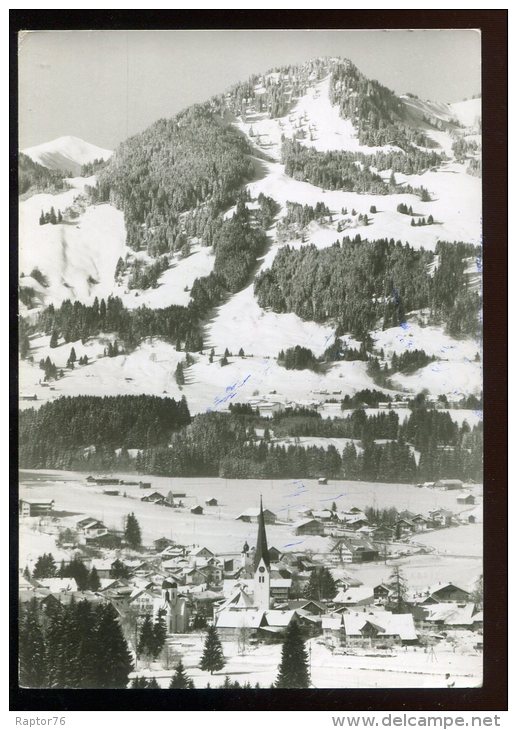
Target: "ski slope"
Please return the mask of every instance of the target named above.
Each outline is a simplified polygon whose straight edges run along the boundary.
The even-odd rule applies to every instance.
[[[48,142],[22,150],[24,154],[30,157],[33,161],[50,169],[80,175],[82,165],[101,159],[107,161],[113,153],[111,150],[104,149],[73,136],[63,136]]]

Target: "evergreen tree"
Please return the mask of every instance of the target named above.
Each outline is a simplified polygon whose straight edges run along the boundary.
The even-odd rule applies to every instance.
[[[72,347],[70,353],[67,363],[68,366],[72,365],[76,362],[77,358],[76,354],[75,349],[76,348]]]
[[[394,613],[404,613],[407,609],[407,583],[399,566],[394,566],[388,581],[387,586],[391,592],[389,603]]]
[[[149,615],[146,615],[142,624],[140,631],[137,651],[139,656],[143,655],[152,658],[155,656],[155,637],[153,624]]]
[[[49,223],[53,225],[55,225],[57,221],[56,215],[55,212],[54,207],[51,207],[49,217]]]
[[[169,689],[185,689],[192,688],[192,680],[188,677],[181,659],[180,659],[177,666],[174,674],[171,678]]]
[[[167,629],[164,616],[165,611],[160,610],[153,626],[153,657],[158,657],[164,646],[167,636]]]
[[[144,689],[148,688],[148,682],[146,678],[144,677],[134,677],[131,682],[130,688],[133,689]]]
[[[152,689],[160,689],[160,687],[155,677],[154,676],[150,678],[147,685],[147,688]]]
[[[45,223],[45,217],[43,212],[42,210],[39,219],[39,225],[44,225]]]
[[[96,678],[97,686],[103,688],[126,688],[129,674],[133,669],[132,659],[118,620],[116,611],[110,603],[99,608],[99,618],[96,628]]]
[[[54,577],[56,574],[56,565],[53,555],[45,553],[37,559],[33,572],[33,578],[36,580]]]
[[[220,640],[215,626],[208,626],[200,667],[204,671],[210,671],[211,674],[222,669],[225,665],[225,661]]]
[[[133,512],[129,514],[128,516],[127,514],[124,536],[127,543],[134,549],[141,547],[142,541],[141,536],[141,532],[139,524]]]
[[[179,386],[183,386],[185,383],[185,378],[184,373],[183,366],[181,362],[178,362],[175,373],[175,377],[176,381]]]
[[[117,558],[113,563],[111,567],[110,574],[111,578],[120,578],[125,579],[129,577],[129,571],[127,567]]]
[[[23,571],[23,576],[26,580],[30,580],[31,578],[31,574],[28,565],[26,565]]]
[[[63,222],[63,218],[60,208],[58,211],[57,219],[57,223],[59,223],[59,224]]]
[[[58,334],[57,330],[53,330],[51,335],[50,342],[49,344],[50,348],[54,348],[58,346]]]
[[[88,590],[95,592],[99,590],[101,586],[100,580],[97,571],[95,567],[92,567],[88,579]]]
[[[240,348],[238,353],[239,357],[243,358],[245,355],[243,348],[242,347]]]
[[[45,643],[43,631],[40,623],[38,602],[36,598],[32,598],[24,609],[19,628],[19,678],[21,687],[34,688],[48,686],[48,675]]]
[[[308,655],[298,622],[292,621],[288,627],[282,647],[282,653],[276,683],[276,688],[308,688],[310,684]]]

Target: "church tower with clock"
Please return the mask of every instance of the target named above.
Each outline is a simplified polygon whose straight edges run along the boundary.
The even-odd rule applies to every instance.
[[[260,502],[260,510],[258,520],[258,528],[257,543],[254,558],[254,603],[257,608],[266,611],[270,609],[270,564],[262,502],[262,496]]]

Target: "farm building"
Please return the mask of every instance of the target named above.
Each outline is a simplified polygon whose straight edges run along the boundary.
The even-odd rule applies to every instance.
[[[361,535],[355,535],[353,536],[340,538],[331,549],[331,554],[333,558],[339,562],[368,562],[377,560],[379,556],[378,549],[365,537]]]
[[[258,522],[259,517],[260,513],[260,509],[256,508],[250,508],[239,515],[236,519],[245,522],[250,522],[254,523]],[[263,512],[264,522],[267,524],[274,524],[276,521],[276,514],[270,510],[264,508]]]
[[[22,517],[28,517],[49,515],[54,510],[54,500],[38,500],[26,498],[20,498],[19,503],[19,515]]]
[[[269,547],[268,552],[270,562],[275,563],[279,561],[281,557],[282,554],[280,550],[273,546]]]
[[[293,527],[293,533],[298,536],[299,535],[316,535],[323,536],[325,533],[325,529],[323,524],[319,521],[315,519],[307,519],[296,523]]]
[[[158,492],[153,492],[151,493],[146,495],[141,498],[141,501],[145,502],[149,502],[157,504],[162,504],[165,500],[165,496],[161,494]]]
[[[318,484],[321,485],[326,485],[328,482],[327,478],[323,477],[320,477],[318,480]]]
[[[441,603],[464,602],[469,600],[470,596],[469,592],[458,586],[450,582],[448,583],[439,583],[429,587],[426,592],[428,596],[420,603],[424,604],[431,603]]]
[[[351,587],[338,593],[333,600],[333,603],[337,606],[350,606],[369,605],[374,603],[374,589],[369,586],[362,585],[357,587]]]
[[[461,490],[464,486],[462,481],[458,479],[441,479],[435,482],[435,487],[447,490]]]
[[[475,503],[475,498],[473,494],[469,493],[463,493],[457,496],[457,503],[459,504],[474,505]]]
[[[205,505],[210,506],[218,506],[218,502],[217,498],[213,497],[209,498],[210,499],[205,500]]]
[[[202,515],[203,513],[203,507],[199,505],[196,505],[190,509],[190,513],[197,515]]]

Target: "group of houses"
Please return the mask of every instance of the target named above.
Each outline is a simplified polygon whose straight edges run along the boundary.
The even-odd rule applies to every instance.
[[[402,612],[390,610],[395,601],[394,589],[383,583],[371,586],[362,584],[358,579],[339,570],[334,570],[336,594],[331,598],[317,600],[300,598],[314,571],[322,569],[322,563],[302,553],[282,553],[278,548],[268,545],[266,530],[268,512],[260,502],[259,508],[246,516],[257,523],[257,540],[255,548],[245,543],[239,554],[216,554],[204,545],[182,546],[165,537],[155,540],[145,554],[125,553],[97,558],[83,558],[88,570],[95,568],[99,582],[97,590],[79,592],[74,578],[20,579],[20,601],[27,601],[35,597],[44,604],[55,601],[63,603],[84,598],[95,602],[106,601],[112,604],[122,617],[132,617],[137,627],[146,617],[164,616],[168,634],[185,633],[213,622],[222,638],[240,641],[280,641],[292,622],[298,623],[307,636],[321,636],[335,646],[387,646],[417,644],[431,633],[439,640],[448,631],[462,629],[481,632],[482,613],[466,588],[449,583],[438,584],[407,598]],[[369,561],[378,557],[375,547],[363,534],[337,538],[324,564],[332,568],[336,563]],[[76,521],[76,528],[91,534],[106,528],[86,517]]]

